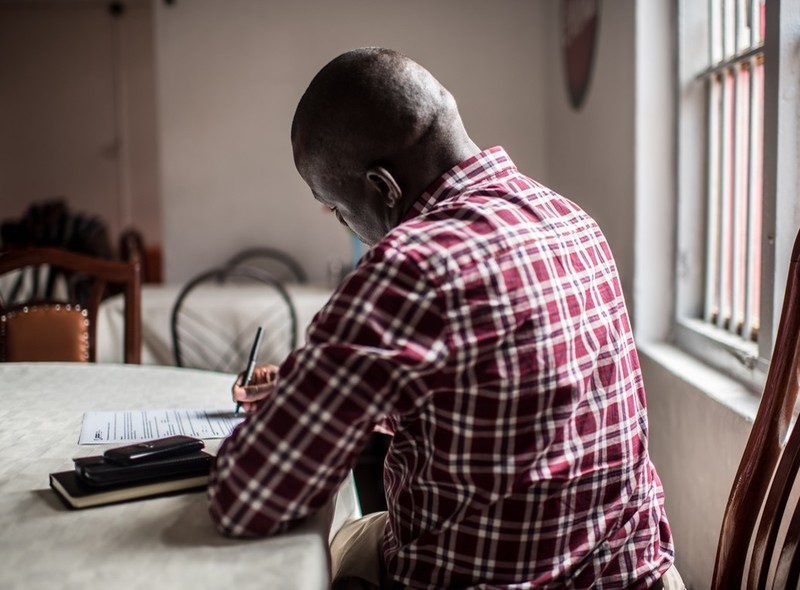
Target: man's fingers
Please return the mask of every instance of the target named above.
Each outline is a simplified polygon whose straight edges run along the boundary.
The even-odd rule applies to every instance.
[[[270,396],[274,391],[278,373],[278,367],[274,365],[263,365],[256,368],[253,374],[249,385],[243,387],[242,382],[244,377],[244,373],[239,374],[232,388],[232,397],[234,401],[240,403],[245,412],[253,411],[257,408],[258,404]]]
[[[258,406],[254,403],[243,402],[245,403],[242,403],[242,407],[246,413],[248,413],[256,410]]]
[[[268,383],[270,384],[263,384],[251,385],[243,388],[238,386],[234,388],[233,393],[234,399],[241,402],[262,400],[270,395],[274,389],[274,384]]]

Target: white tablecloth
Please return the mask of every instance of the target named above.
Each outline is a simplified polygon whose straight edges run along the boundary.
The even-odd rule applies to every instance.
[[[217,533],[208,514],[205,493],[192,493],[74,511],[66,509],[49,488],[49,473],[73,468],[72,457],[100,454],[107,446],[79,446],[77,442],[84,411],[160,408],[218,408],[228,404],[232,375],[163,367],[37,363],[0,363],[0,582],[2,589],[114,589],[169,588],[206,589],[322,589],[328,586],[327,523],[321,518],[312,519],[296,530],[273,538],[247,541],[226,539]],[[337,530],[343,520],[359,514],[352,480],[347,480],[339,494],[332,530]],[[215,453],[221,441],[208,440],[207,449]]]
[[[191,302],[187,301],[194,315],[206,318],[210,324],[228,327],[243,327],[252,326],[254,317],[263,312],[266,298],[274,297],[276,307],[281,305],[274,296],[263,288],[244,286],[230,287],[205,286],[192,296]],[[172,343],[171,328],[172,309],[183,285],[145,285],[142,290],[142,364],[175,365]],[[102,303],[97,320],[98,330],[97,361],[103,363],[121,363],[123,359],[123,302],[121,296],[115,296]],[[306,329],[315,315],[327,301],[331,294],[331,289],[312,285],[288,284],[286,288],[297,312],[297,345],[303,345]],[[254,328],[243,333],[243,345],[249,350],[255,332]],[[277,365],[285,357],[288,348],[272,354],[270,361]],[[266,349],[270,340],[265,337],[261,358],[269,357],[270,351]]]

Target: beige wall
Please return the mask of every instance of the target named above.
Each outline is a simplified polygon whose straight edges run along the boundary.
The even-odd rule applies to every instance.
[[[543,55],[545,24],[540,15],[541,4],[522,0],[504,0],[502,7],[479,0],[409,1],[392,3],[354,0],[288,2],[253,0],[195,0],[159,7],[157,16],[163,212],[166,275],[169,281],[180,281],[244,247],[260,244],[282,247],[296,256],[316,280],[324,280],[330,259],[351,260],[349,235],[314,201],[293,167],[288,131],[296,104],[313,75],[330,59],[348,49],[361,46],[387,46],[403,51],[430,69],[455,95],[468,128],[480,146],[504,145],[521,168],[532,175],[543,175],[546,165]]]
[[[127,0],[125,16],[116,20],[108,14],[108,3],[98,0],[8,0],[0,5],[0,55],[15,57],[0,62],[0,219],[19,216],[31,202],[64,194],[74,210],[100,215],[108,222],[112,236],[131,224],[142,230],[149,243],[163,243],[166,281],[179,282],[247,247],[261,245],[280,247],[296,256],[316,281],[324,281],[331,261],[351,262],[351,239],[312,199],[293,167],[287,134],[296,102],[315,72],[336,54],[356,46],[383,45],[403,50],[433,71],[455,94],[470,132],[481,146],[504,145],[524,171],[541,177],[546,167],[544,95],[544,23],[539,2],[504,0],[502,11],[479,0],[414,1],[401,3],[378,3],[362,0],[288,2],[273,0],[195,0],[168,5],[157,0]]]
[[[161,223],[158,174],[152,5],[149,0],[131,0],[123,17],[115,18],[108,13],[107,2],[10,0],[0,4],[0,196],[0,220],[20,216],[31,203],[54,197],[66,197],[72,210],[101,216],[107,221],[112,238],[125,227],[138,226],[151,242],[160,243]]]
[[[721,523],[731,486],[752,425],[756,399],[738,384],[673,348],[665,345],[646,345],[640,348],[640,357],[647,391],[651,455],[661,477],[665,492],[667,512],[675,540],[678,568],[689,589],[704,590],[710,587]]]
[[[577,112],[570,106],[562,73],[557,3],[548,4],[548,47],[552,50],[547,61],[549,69],[546,88],[547,158],[545,182],[555,190],[575,201],[596,219],[606,235],[615,257],[627,299],[631,301],[633,275],[634,185],[634,102],[635,0],[615,0],[601,3],[594,72],[583,106]]]

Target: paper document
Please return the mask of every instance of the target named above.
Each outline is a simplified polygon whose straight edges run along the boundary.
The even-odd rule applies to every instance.
[[[196,409],[159,409],[157,410],[111,411],[96,411],[84,413],[79,444],[125,443],[150,440],[175,435],[184,435],[207,439],[227,437],[237,425],[244,420],[244,416],[234,417],[233,410],[214,409],[210,410]]]

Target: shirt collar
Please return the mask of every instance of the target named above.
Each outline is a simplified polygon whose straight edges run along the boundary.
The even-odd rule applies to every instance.
[[[404,216],[403,221],[407,221],[428,211],[434,207],[436,203],[455,193],[461,192],[468,186],[507,171],[516,172],[517,168],[503,148],[498,145],[483,151],[453,167],[432,183],[412,205]]]

